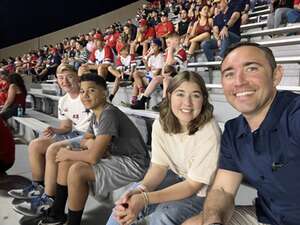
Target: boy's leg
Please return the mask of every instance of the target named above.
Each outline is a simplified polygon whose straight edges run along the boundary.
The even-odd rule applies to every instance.
[[[95,180],[95,174],[92,167],[88,163],[82,162],[75,162],[77,163],[73,164],[69,170],[68,178],[67,178],[69,198],[68,205],[69,203],[69,209],[73,210],[74,211],[82,210],[84,207],[88,196],[89,190],[89,182],[94,182]]]
[[[95,165],[91,166],[85,163],[79,162],[73,165],[70,169],[68,178],[69,194],[69,225],[80,224],[81,217],[84,207],[89,191],[90,186],[95,197],[99,196],[103,196],[112,191],[128,184],[134,182],[141,180],[145,174],[146,168],[141,168],[138,164],[128,157],[109,156],[111,157],[103,159]]]
[[[48,196],[52,196],[53,197],[55,195],[56,185],[58,166],[58,165],[56,161],[55,162],[57,153],[58,152],[60,148],[65,147],[68,145],[69,145],[69,140],[65,140],[55,143],[51,144],[48,148],[46,154],[46,159],[45,178],[45,192]]]
[[[67,218],[65,214],[65,206],[67,201],[68,195],[67,180],[67,176],[69,169],[74,162],[75,161],[63,161],[58,163],[58,172],[57,176],[56,193],[56,197],[51,208],[50,209],[49,214],[43,219],[39,222],[39,225],[61,224],[64,224],[67,220]]]
[[[37,182],[41,182],[44,180],[45,162],[45,156],[47,149],[54,141],[52,138],[42,137],[32,140],[28,146],[29,160],[29,161],[32,173],[32,180]]]
[[[148,85],[144,93],[144,96],[149,97],[155,90],[157,86],[161,84],[163,80],[163,76],[159,75],[160,76],[154,76],[153,78]]]
[[[91,166],[84,162],[77,162],[72,165],[69,171],[68,178],[68,192],[69,198],[68,202],[69,212],[69,219],[68,224],[71,225],[80,224],[81,219],[83,211],[89,192],[89,182],[95,182],[95,174]]]

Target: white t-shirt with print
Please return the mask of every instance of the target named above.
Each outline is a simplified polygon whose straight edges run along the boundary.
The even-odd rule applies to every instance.
[[[73,129],[75,129],[79,131],[86,132],[88,128],[91,119],[92,113],[87,111],[80,99],[80,95],[74,99],[68,94],[65,95],[59,99],[58,106],[58,119],[61,120],[71,120],[73,125]]]

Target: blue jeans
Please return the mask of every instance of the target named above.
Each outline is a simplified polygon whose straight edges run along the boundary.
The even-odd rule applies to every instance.
[[[195,195],[191,196],[191,197],[176,201],[172,201],[164,203],[159,204],[155,204],[148,206],[148,208],[142,210],[138,216],[138,220],[143,218],[149,215],[149,225],[179,225],[189,218],[201,212],[202,210],[204,199]],[[184,180],[172,172],[169,172],[164,180],[160,185],[157,190],[159,190],[172,185],[181,181]],[[111,215],[106,225],[118,225],[118,222],[115,220],[113,215]],[[135,188],[137,185],[135,184],[131,187]]]
[[[292,10],[288,12],[287,15],[287,19],[288,23],[293,23],[300,22],[300,11],[294,10]]]
[[[226,51],[230,46],[231,45],[235,43],[240,41],[241,37],[238,35],[232,32],[228,32],[228,37],[225,38],[221,40],[220,52],[219,55],[223,58]],[[217,48],[218,50],[217,40],[215,39],[212,39],[202,42],[201,46],[206,56],[208,61],[214,61],[214,52]]]

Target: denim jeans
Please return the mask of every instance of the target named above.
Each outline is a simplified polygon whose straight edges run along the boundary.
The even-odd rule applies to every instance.
[[[228,37],[227,37],[222,40],[221,41],[220,51],[219,55],[223,58],[226,51],[229,47],[231,45],[235,43],[240,41],[241,37],[238,35],[232,32],[228,32]],[[201,46],[206,56],[208,61],[214,61],[214,51],[218,48],[216,39],[212,39],[202,42]]]
[[[138,216],[137,220],[139,220],[147,216],[148,216],[149,225],[179,225],[189,218],[197,214],[202,211],[204,199],[195,195],[191,196],[191,197],[176,201],[172,201],[158,204],[149,205],[148,208],[143,209]],[[157,189],[158,190],[165,188],[181,181],[184,180],[172,172],[168,172],[167,176]],[[118,223],[115,219],[113,215],[111,215],[106,225],[118,225]],[[131,189],[135,188],[138,185],[133,184]]]
[[[293,23],[300,22],[300,11],[294,10],[292,10],[288,12],[287,15],[287,19],[288,23]]]
[[[268,20],[267,23],[267,27],[270,29],[274,28],[278,28],[280,24],[284,24],[282,23],[287,22],[287,16],[289,12],[293,10],[294,9],[282,7],[281,8],[277,8],[274,13],[269,14]]]

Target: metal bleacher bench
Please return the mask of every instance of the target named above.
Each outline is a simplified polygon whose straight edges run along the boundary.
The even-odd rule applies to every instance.
[[[271,12],[270,8],[266,8],[268,9],[257,10],[259,11],[254,11],[249,13],[249,17],[254,17],[258,16],[265,15],[269,14]]]
[[[59,121],[57,118],[49,116],[43,113],[38,112],[30,109],[27,109],[25,115],[21,117],[13,117],[12,119],[18,123],[38,133],[40,133],[46,128],[50,126],[52,126],[56,127],[59,125]]]
[[[190,63],[188,64],[188,68],[206,67],[216,67],[220,66],[221,62],[222,61],[214,61],[210,62],[198,62]],[[285,64],[300,63],[300,56],[291,56],[287,57],[276,57],[275,59],[277,63],[281,64]]]
[[[267,20],[269,15],[267,14],[263,15],[261,15],[249,17],[248,22],[249,20],[249,23],[259,22]]]
[[[249,40],[253,37],[262,36],[262,37],[266,35],[279,35],[287,33],[291,33],[298,32],[300,31],[300,25],[292,25],[294,26],[282,27],[262,30],[249,32],[245,32],[241,34],[241,38],[246,38]]]
[[[250,29],[260,28],[262,29],[267,26],[267,21],[262,21],[260,22],[252,23],[241,25],[241,30],[244,31]]]

